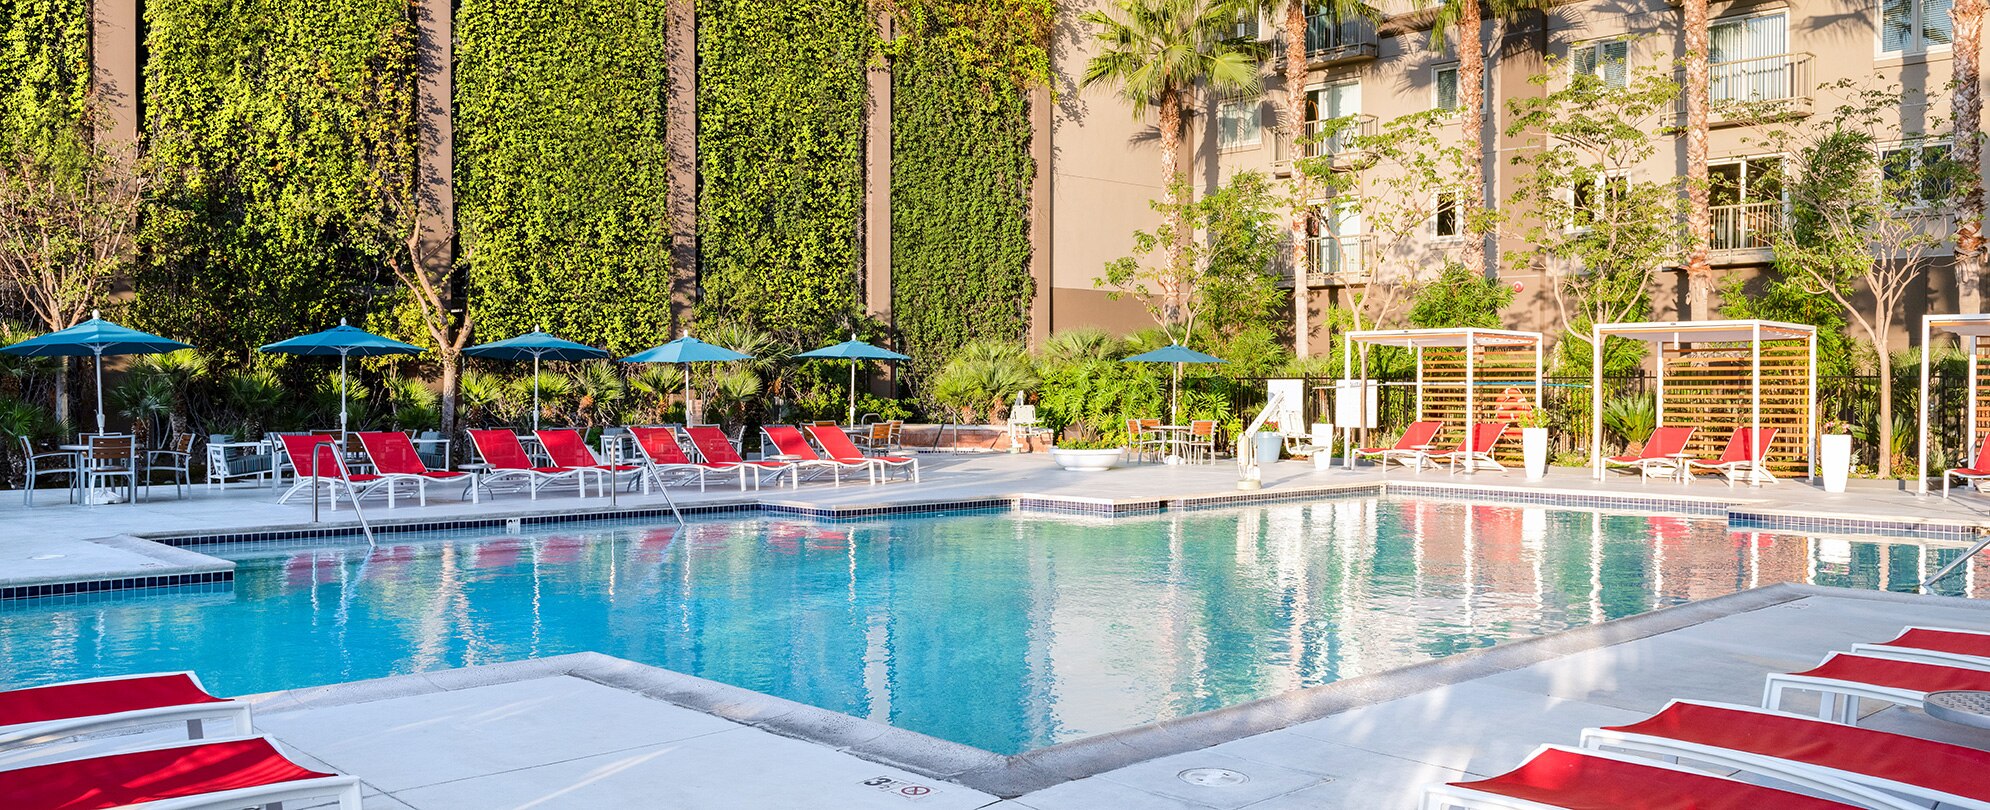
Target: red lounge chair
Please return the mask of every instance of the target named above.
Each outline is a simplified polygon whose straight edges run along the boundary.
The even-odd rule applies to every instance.
[[[1476,424],[1471,429],[1469,440],[1450,452],[1434,457],[1449,462],[1453,473],[1457,471],[1458,463],[1463,461],[1466,473],[1473,472],[1480,463],[1487,464],[1504,472],[1506,468],[1491,455],[1495,447],[1509,427],[1510,423],[1499,422]]]
[[[895,469],[904,470],[915,484],[919,479],[917,459],[906,457],[882,456],[865,456],[840,427],[809,426],[808,431],[833,460],[840,462],[855,462],[872,464],[880,473]]]
[[[1750,444],[1749,439],[1750,428],[1737,428],[1731,436],[1721,456],[1712,460],[1689,460],[1689,467],[1716,471],[1724,475],[1731,487],[1736,480],[1752,484],[1763,484],[1774,483],[1776,479],[1771,475],[1763,464],[1767,457],[1767,452],[1777,433],[1776,428],[1762,428],[1760,434],[1760,441]]]
[[[1638,469],[1643,476],[1675,474],[1687,459],[1682,455],[1695,430],[1693,427],[1657,427],[1639,454],[1614,456],[1605,459],[1606,468],[1610,466],[1620,466]]]
[[[486,488],[493,483],[511,479],[521,479],[526,483],[531,498],[536,500],[537,493],[541,488],[568,480],[574,481],[582,498],[586,496],[586,483],[589,476],[596,478],[598,491],[605,494],[606,471],[592,467],[535,466],[516,435],[507,430],[473,430],[467,431],[475,449],[489,470],[478,483]]]
[[[320,486],[325,488],[332,510],[336,510],[338,491],[343,488],[350,499],[356,501],[376,488],[389,483],[383,476],[372,474],[351,474],[344,467],[341,450],[335,445],[336,435],[283,435],[280,442],[298,481],[278,499],[279,504],[286,502],[297,493],[308,488],[315,500]]]
[[[1961,478],[1966,484],[1981,489],[1983,480],[1990,479],[1990,434],[1986,434],[1978,449],[1971,466],[1964,468],[1953,468],[1945,470],[1942,483],[1944,499],[1948,497],[1952,478]]]
[[[1799,673],[1772,674],[1767,677],[1763,703],[1765,708],[1780,710],[1785,695],[1792,691],[1809,691],[1819,693],[1818,717],[1850,725],[1856,724],[1860,714],[1858,704],[1861,699],[1872,699],[1921,709],[1928,694],[1939,691],[1990,691],[1990,664],[1979,667],[1944,665],[1882,657],[1833,652],[1816,667]]]
[[[267,737],[248,737],[134,750],[121,753],[0,770],[0,796],[9,810],[106,810],[135,807],[180,810],[230,810],[288,802],[333,799],[341,810],[360,810],[359,779],[307,769],[280,752]]]
[[[1432,441],[1443,426],[1442,421],[1418,421],[1408,426],[1393,446],[1387,447],[1361,448],[1356,450],[1357,456],[1376,457],[1384,472],[1389,461],[1394,460],[1403,466],[1413,466],[1420,470],[1425,463],[1431,460],[1430,450]]]
[[[570,429],[545,429],[534,432],[554,464],[571,468],[591,468],[600,470],[607,476],[617,479],[626,477],[633,483],[640,480],[647,486],[647,477],[642,466],[635,464],[603,464],[588,446],[578,430]]]
[[[1428,786],[1420,806],[1424,810],[1452,808],[1496,808],[1503,810],[1633,810],[1639,808],[1670,808],[1697,810],[1847,810],[1860,806],[1904,810],[1913,806],[1848,784],[1830,784],[1831,793],[1859,797],[1860,805],[1847,804],[1738,781],[1687,768],[1640,759],[1550,745],[1539,748],[1521,767],[1488,779]]]
[[[1895,638],[1886,642],[1853,644],[1852,653],[1954,666],[1977,667],[1990,666],[1990,633],[1946,628],[1907,627]]]
[[[0,760],[11,761],[27,758],[11,756],[19,750],[78,735],[179,722],[194,737],[249,735],[251,731],[251,712],[248,703],[221,698],[208,693],[193,673],[181,672],[111,677],[0,691],[0,753]]]
[[[863,470],[869,475],[871,483],[876,483],[876,467],[866,461],[847,461],[821,457],[816,453],[804,435],[796,427],[771,425],[762,427],[763,435],[774,445],[781,455],[781,460],[793,462],[797,468],[796,472],[814,471],[811,477],[818,476],[825,471],[833,473],[835,485],[840,486],[841,472],[848,470]]]
[[[690,426],[684,429],[705,462],[713,464],[735,464],[750,467],[755,470],[755,488],[760,487],[762,475],[777,475],[786,470],[792,475],[798,471],[795,465],[784,461],[770,460],[745,460],[722,430],[714,426]]]
[[[648,476],[656,486],[687,482],[695,477],[701,491],[705,491],[708,476],[715,475],[738,474],[741,491],[746,490],[747,470],[754,470],[756,488],[758,468],[750,465],[729,463],[699,463],[691,461],[680,446],[672,429],[656,427],[631,427],[630,432],[634,437]],[[666,481],[665,475],[676,475],[676,478]]]
[[[1726,771],[1739,771],[1801,786],[1817,781],[1845,782],[1930,803],[1984,810],[1990,807],[1990,781],[1981,777],[1990,770],[1990,752],[1757,708],[1674,700],[1656,715],[1633,724],[1584,731],[1581,740],[1584,749],[1606,749],[1695,762]]]
[[[398,432],[354,432],[377,472],[389,481],[389,508],[394,504],[393,484],[410,483],[414,485],[421,505],[426,506],[426,485],[432,481],[470,480],[469,474],[461,472],[429,469],[419,456],[410,438],[405,434]]]

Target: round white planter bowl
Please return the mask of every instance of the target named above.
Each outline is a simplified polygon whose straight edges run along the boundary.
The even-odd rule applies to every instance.
[[[1050,452],[1055,462],[1064,469],[1076,471],[1102,471],[1112,469],[1122,461],[1125,450],[1121,448],[1079,450],[1052,448]]]

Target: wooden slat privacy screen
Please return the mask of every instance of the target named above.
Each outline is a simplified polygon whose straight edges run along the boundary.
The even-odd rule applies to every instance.
[[[1663,344],[1663,398],[1659,416],[1661,425],[1696,427],[1687,451],[1701,458],[1717,458],[1736,429],[1750,426],[1754,390],[1751,375],[1751,354],[1747,345],[1690,344],[1678,347]],[[1761,427],[1779,431],[1769,449],[1768,468],[1780,478],[1809,474],[1809,435],[1813,405],[1809,379],[1809,349],[1802,340],[1764,341],[1761,345]]]
[[[1474,348],[1475,357],[1473,404],[1477,419],[1466,419],[1466,349],[1455,347],[1423,349],[1423,397],[1419,420],[1441,420],[1445,424],[1433,446],[1441,452],[1457,448],[1463,441],[1468,422],[1513,422],[1534,408],[1538,383],[1535,346],[1487,346]],[[1516,424],[1495,447],[1495,456],[1503,463],[1517,463],[1520,458],[1520,433]]]

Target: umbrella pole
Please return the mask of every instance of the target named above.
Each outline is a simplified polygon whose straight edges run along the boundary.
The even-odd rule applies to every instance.
[[[691,398],[691,383],[689,373],[690,365],[686,363],[681,363],[684,388],[684,419],[687,427],[693,424]]]
[[[94,349],[95,359],[96,390],[96,419],[99,434],[106,432],[104,410],[103,406],[104,392],[102,377],[103,352],[101,348]]]
[[[342,446],[347,439],[348,414],[347,397],[347,368],[348,352],[343,350],[339,353],[341,358],[340,379],[341,409],[340,414],[340,439]]]
[[[1170,411],[1172,424],[1180,424],[1179,416],[1178,399],[1179,386],[1183,364],[1179,362],[1175,364],[1173,380],[1171,386],[1171,404]]]
[[[846,419],[846,424],[855,424],[855,419],[854,409],[855,403],[855,375],[857,360],[853,358],[850,362],[849,376],[848,413]]]
[[[539,374],[541,354],[533,353],[533,404],[532,423],[535,434],[539,428],[540,408]]]

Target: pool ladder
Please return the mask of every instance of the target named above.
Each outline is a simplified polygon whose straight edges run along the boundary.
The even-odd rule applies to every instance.
[[[352,488],[343,462],[335,455],[334,462],[339,474],[339,479],[346,482],[354,510],[357,516],[364,535],[370,547],[377,546],[376,541],[357,494]],[[314,476],[321,468],[318,461],[319,452],[324,449],[336,449],[328,442],[321,442],[314,445],[312,453],[312,465]],[[320,522],[318,499],[314,487],[312,498],[312,520],[314,524]],[[332,497],[336,497],[335,492],[327,492]]]
[[[1947,577],[1972,558],[1983,551],[1986,547],[1990,547],[1990,532],[1979,529],[1979,539],[1963,554],[1949,563],[1920,583],[1920,590],[1925,591],[1935,583]]]

